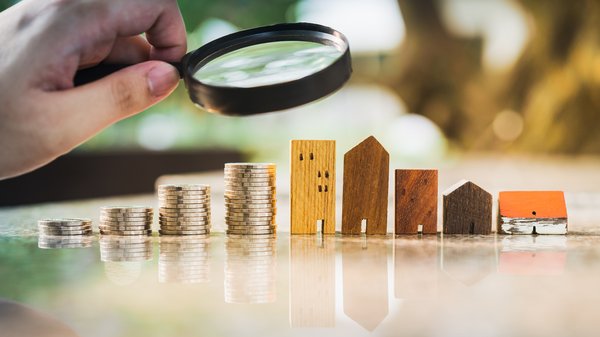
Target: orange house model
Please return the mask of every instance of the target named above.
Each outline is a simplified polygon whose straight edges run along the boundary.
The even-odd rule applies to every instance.
[[[563,191],[503,191],[499,195],[498,232],[502,234],[566,234],[568,221],[566,205]]]

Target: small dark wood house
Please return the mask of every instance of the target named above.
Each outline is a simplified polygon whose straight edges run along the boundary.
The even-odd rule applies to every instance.
[[[469,181],[463,180],[451,187],[443,193],[443,230],[444,234],[490,234],[492,229],[492,195],[477,185]]]

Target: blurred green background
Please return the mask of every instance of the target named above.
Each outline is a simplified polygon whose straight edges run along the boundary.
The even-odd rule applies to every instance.
[[[178,0],[188,31],[190,51],[218,37],[241,29],[282,22],[306,21],[329,25],[345,33],[350,41],[355,71],[351,82],[339,92],[318,102],[286,112],[247,118],[232,118],[213,115],[200,110],[190,103],[183,85],[165,101],[141,114],[112,126],[76,150],[84,152],[130,150],[168,151],[173,150],[231,149],[241,151],[253,159],[286,160],[290,138],[316,138],[337,139],[339,148],[345,151],[368,135],[375,135],[388,149],[393,157],[404,162],[429,163],[441,161],[456,153],[488,151],[575,154],[596,154],[600,152],[599,114],[600,100],[600,76],[599,37],[597,25],[600,5],[597,1],[471,0],[286,0],[262,1],[240,0]],[[0,8],[6,8],[16,1],[0,0]]]

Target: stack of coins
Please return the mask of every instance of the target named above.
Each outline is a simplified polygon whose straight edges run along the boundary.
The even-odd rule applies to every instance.
[[[209,256],[208,252],[209,238],[200,238],[196,236],[177,237],[171,236],[164,236],[160,238],[159,246],[158,275],[160,283],[201,283],[209,281]]]
[[[275,218],[276,214],[276,168],[275,164],[265,163],[227,163],[225,167],[225,197],[227,234],[254,235],[270,235],[276,232]]]
[[[67,218],[65,219],[43,219],[38,221],[38,228],[40,236],[73,236],[92,235],[92,222],[88,219],[71,219]]]
[[[102,207],[101,210],[99,230],[101,234],[106,235],[129,236],[146,236],[151,235],[152,231],[153,215],[153,208],[141,206],[133,206],[129,207],[121,206],[113,206],[109,207]]]
[[[275,302],[277,291],[276,285],[277,281],[276,244],[276,240],[274,236],[254,236],[228,235],[225,244],[226,251],[224,289],[226,303],[250,303],[254,304]]]
[[[196,235],[207,236],[210,232],[210,186],[201,184],[190,184],[186,185],[162,185],[158,186],[160,235]]]
[[[150,260],[152,256],[152,248],[151,239],[143,236],[141,237],[131,236],[125,237],[105,236],[100,238],[100,251],[101,261],[122,262],[134,262]]]

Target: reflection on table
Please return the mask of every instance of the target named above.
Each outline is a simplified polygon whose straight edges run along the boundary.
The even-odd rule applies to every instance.
[[[162,236],[159,240],[158,279],[160,283],[204,283],[210,281],[209,254],[208,252],[210,239],[208,238],[192,236],[187,237],[185,236]]]
[[[143,262],[152,259],[152,239],[148,237],[131,237],[109,236],[101,236],[99,240],[101,261],[105,262],[104,265],[106,276],[114,283],[120,285],[125,285],[134,283],[140,277],[142,269]]]
[[[290,253],[289,257],[290,271],[290,298],[289,302],[290,312],[290,326],[295,327],[335,327],[335,236],[294,235],[289,238]]]
[[[224,272],[225,300],[226,303],[250,303],[255,304],[276,302],[276,284],[277,266],[276,245],[277,241],[275,236],[252,235],[246,236],[235,236],[229,235],[225,240],[225,249],[226,255]]]
[[[368,331],[372,331],[388,316],[388,245],[392,241],[387,238],[374,237],[358,238],[346,238],[342,243],[343,301],[345,314]]]

